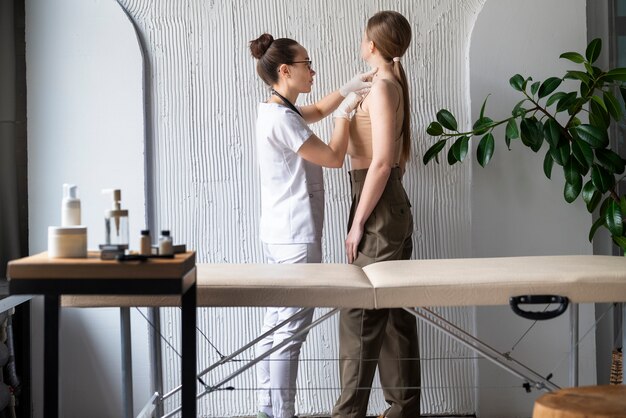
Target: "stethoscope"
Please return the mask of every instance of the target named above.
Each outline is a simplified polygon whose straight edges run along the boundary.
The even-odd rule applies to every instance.
[[[293,104],[286,98],[276,91],[277,90],[272,89],[271,92],[274,96],[275,95],[281,99],[286,106],[295,112],[301,117],[303,118],[303,117],[300,111],[296,108],[294,104]]]

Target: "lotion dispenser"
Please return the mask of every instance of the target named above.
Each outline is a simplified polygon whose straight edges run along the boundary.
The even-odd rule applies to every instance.
[[[61,211],[61,226],[65,227],[68,226],[74,226],[81,225],[81,206],[80,201],[77,196],[77,186],[73,184],[67,184],[63,184],[63,197]]]
[[[105,210],[105,223],[106,245],[116,246],[120,250],[126,250],[129,246],[128,210],[124,209],[121,209],[121,189],[106,189],[101,192],[104,194],[110,195],[112,199],[112,208],[108,210]]]

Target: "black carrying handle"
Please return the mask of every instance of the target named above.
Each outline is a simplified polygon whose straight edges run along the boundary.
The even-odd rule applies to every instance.
[[[566,297],[553,295],[526,295],[524,296],[514,296],[509,299],[509,303],[513,311],[518,315],[524,318],[532,320],[546,320],[558,317],[559,316],[566,311],[570,300]],[[528,311],[520,309],[520,305],[525,304],[552,304],[557,302],[559,305],[556,309],[549,311]]]

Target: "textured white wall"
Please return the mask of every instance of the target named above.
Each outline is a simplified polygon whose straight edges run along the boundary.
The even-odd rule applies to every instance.
[[[127,0],[120,2],[136,22],[147,49],[146,54],[152,73],[153,136],[150,146],[155,227],[171,229],[177,241],[185,242],[197,251],[199,262],[261,262],[262,258],[258,237],[259,200],[254,147],[256,102],[265,100],[268,92],[256,76],[254,60],[249,56],[248,41],[265,31],[299,40],[308,50],[318,73],[314,93],[299,102],[309,102],[334,89],[355,72],[365,69],[358,55],[360,38],[367,17],[381,9],[396,9],[406,14],[414,29],[414,43],[404,61],[412,89],[412,112],[416,162],[408,170],[406,183],[416,218],[416,257],[430,258],[467,256],[469,252],[469,166],[451,169],[422,165],[418,162],[427,146],[423,132],[436,107],[446,104],[468,115],[468,41],[475,19],[484,1],[370,1],[364,2],[304,1],[170,2]],[[442,357],[472,357],[429,329],[422,329],[422,353],[424,359],[424,411],[429,412],[473,412],[473,360],[440,361]],[[300,379],[299,405],[302,413],[327,413],[338,394],[336,321],[332,321],[313,332],[306,344]],[[253,309],[231,310],[210,309],[200,317],[199,325],[210,341],[228,353],[259,330],[262,311]],[[343,169],[325,172],[328,201],[323,255],[326,261],[344,261],[343,242],[349,204],[347,175]],[[235,392],[211,394],[201,405],[199,413],[214,417],[254,413],[254,375],[251,371],[234,381]],[[200,369],[216,358],[216,353],[201,336]],[[471,311],[449,309],[447,314],[465,326],[473,327]],[[176,342],[178,333],[176,309],[165,320],[167,337]],[[165,361],[169,387],[177,385],[178,365],[174,358]],[[373,414],[385,408],[378,390],[370,409]],[[328,121],[313,127],[324,138],[331,132]],[[217,379],[218,373],[206,378],[209,384]],[[328,379],[320,380],[320,367]],[[453,380],[460,385],[445,385]]]

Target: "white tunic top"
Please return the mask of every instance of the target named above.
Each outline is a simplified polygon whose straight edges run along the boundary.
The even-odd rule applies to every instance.
[[[262,206],[260,228],[260,237],[263,242],[271,244],[312,243],[321,240],[324,211],[324,196],[322,168],[301,158],[297,152],[302,145],[313,133],[302,118],[295,112],[283,105],[272,103],[259,103],[258,110],[256,132],[258,162],[260,170],[261,196]]]

